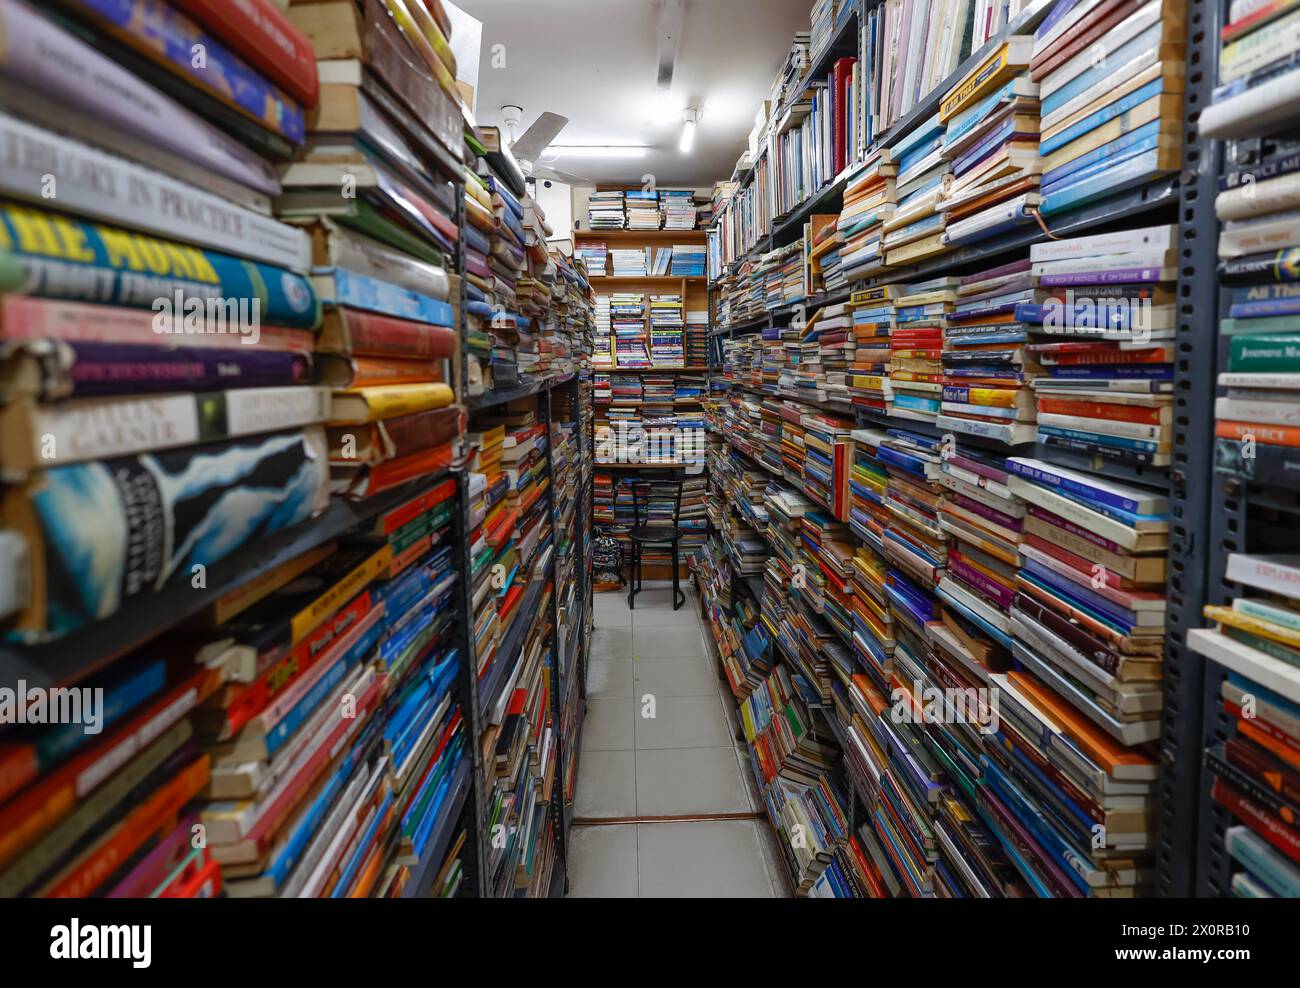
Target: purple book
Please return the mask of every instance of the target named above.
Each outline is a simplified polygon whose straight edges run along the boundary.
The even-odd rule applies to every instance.
[[[270,387],[310,383],[313,371],[310,354],[267,350],[256,347],[202,347],[124,344],[77,341],[61,343],[54,354],[42,364],[41,398],[106,396],[177,391],[206,391],[248,387]]]
[[[1019,273],[1031,271],[1032,262],[1028,257],[1020,260],[1012,262],[993,268],[977,272],[962,277],[959,283],[963,286],[984,281],[1005,277]]]
[[[1066,287],[1083,285],[1116,284],[1128,282],[1151,283],[1172,280],[1163,275],[1163,269],[1159,267],[1129,268],[1099,271],[1066,273],[1051,275],[1044,275],[1039,278],[1040,287]]]
[[[1006,470],[1002,470],[958,454],[954,454],[948,458],[948,462],[957,467],[1006,485],[1005,484],[1010,473]]]
[[[956,494],[955,501],[961,507],[986,519],[995,524],[1013,531],[1019,531],[1022,526],[1021,520],[1004,514],[980,502],[961,494]]]
[[[955,558],[950,554],[947,566],[948,573],[972,588],[977,596],[1005,611],[1009,610],[1014,596],[1014,590],[1003,586],[967,564],[959,558]]]

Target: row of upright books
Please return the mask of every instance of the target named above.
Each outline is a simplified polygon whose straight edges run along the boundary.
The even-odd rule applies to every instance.
[[[598,190],[590,194],[588,208],[588,226],[591,231],[612,230],[652,231],[661,230],[696,230],[702,216],[712,212],[707,200],[697,197],[691,189],[630,190]]]
[[[1,880],[9,895],[140,896],[379,896],[455,894],[462,886],[469,776],[452,531],[457,483],[446,476],[466,421],[455,401],[460,275],[455,271],[464,125],[446,14],[438,0],[406,4],[401,20],[380,2],[297,5],[133,2],[113,14],[101,4],[70,2],[54,12],[7,0],[0,7],[0,126],[8,143],[28,149],[0,175],[0,324],[4,433],[0,618],[8,647],[87,651],[74,690],[104,690],[103,722],[8,725],[0,738]],[[330,498],[347,499],[361,524],[256,574],[240,573],[198,613],[181,597],[170,628],[148,599],[181,586],[200,593],[237,551],[331,511]],[[126,608],[143,629],[167,629],[127,655],[96,654],[98,625]],[[322,40],[323,22],[342,26]]]
[[[678,293],[617,292],[596,297],[593,308],[595,329],[592,338],[592,361],[595,368],[634,370],[701,368],[707,365],[708,329],[708,311],[701,309],[688,309],[684,297]]]
[[[705,274],[705,261],[706,247],[702,245],[679,245],[625,249],[615,248],[610,250],[605,242],[584,240],[575,249],[575,255],[586,262],[591,277],[666,277],[703,278]]]

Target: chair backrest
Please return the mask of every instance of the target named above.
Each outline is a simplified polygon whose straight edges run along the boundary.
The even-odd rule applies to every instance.
[[[672,505],[671,526],[675,528],[679,526],[681,502],[684,483],[684,477],[676,472],[661,476],[649,477],[643,476],[625,481],[632,493],[635,527],[646,527],[650,520],[652,503],[670,498]]]

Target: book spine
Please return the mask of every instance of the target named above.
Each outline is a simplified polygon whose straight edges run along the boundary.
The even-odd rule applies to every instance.
[[[453,311],[449,303],[378,280],[354,273],[344,268],[334,268],[323,301],[327,304],[350,307],[389,316],[448,327],[455,326]]]
[[[141,345],[161,343],[166,337],[159,333],[155,315],[143,310],[111,305],[92,305],[20,295],[0,295],[0,340],[61,340],[72,343],[125,344],[133,349]],[[307,330],[260,326],[256,342],[259,349],[304,355],[315,350],[315,336]],[[252,326],[226,324],[215,331],[187,333],[184,337],[186,347],[223,350],[238,349],[252,336]]]
[[[265,537],[309,518],[324,508],[328,498],[328,448],[322,428],[191,447],[166,457],[150,454],[51,468],[5,498],[6,512],[20,498],[31,503],[20,513],[30,541],[44,548],[32,575],[40,590],[17,624],[20,637],[40,639],[59,635],[114,613],[125,598],[157,590],[182,570],[187,579],[192,566],[210,567],[254,537]],[[116,561],[90,571],[81,563],[88,557]],[[76,572],[79,578],[71,584],[61,576]]]
[[[0,75],[11,75],[26,87],[57,98],[139,138],[266,195],[278,195],[282,189],[272,167],[253,152],[62,28],[14,0],[0,2],[0,32],[7,40],[0,61]]]
[[[40,893],[43,898],[87,897],[126,863],[141,846],[169,820],[173,819],[206,785],[210,776],[210,764],[207,755],[201,755],[178,775],[155,791],[144,803],[133,808],[124,820]]]
[[[116,228],[103,226],[21,206],[0,204],[0,259],[9,253],[22,270],[22,279],[14,289],[28,295],[153,310],[156,315],[167,312],[160,304],[178,298],[172,316],[182,318],[190,311],[204,312],[209,302],[257,301],[261,318],[272,324],[315,330],[322,316],[317,295],[308,279],[284,267],[265,264]]]
[[[174,10],[160,0],[67,0],[67,4],[119,41],[228,106],[247,116],[261,127],[299,145],[305,139],[305,117],[300,104],[264,78],[186,15]],[[194,56],[195,50],[203,53],[202,60]]]
[[[319,86],[314,54],[309,42],[274,5],[266,0],[173,0],[173,4],[232,48],[273,83],[279,86],[306,108],[314,108],[319,98]]]
[[[231,203],[211,193],[0,113],[0,141],[24,151],[9,157],[0,175],[0,192],[42,205],[49,161],[60,161],[55,188],[59,207],[104,222],[117,223],[145,232],[197,245],[208,246],[269,264],[305,272],[310,262],[310,246],[304,231]]]
[[[199,391],[235,387],[275,387],[306,383],[311,377],[311,358],[307,354],[249,348],[238,349],[123,345],[114,343],[74,342],[61,346],[51,358],[41,362],[44,379],[36,398],[93,397],[186,390]]]
[[[1270,592],[1281,594],[1289,598],[1300,596],[1300,568],[1275,562],[1267,556],[1254,556],[1233,552],[1229,557],[1224,579],[1245,584]]]
[[[1246,823],[1249,827],[1295,863],[1300,864],[1300,835],[1235,789],[1222,778],[1216,778],[1211,791],[1212,798]]]
[[[463,409],[457,406],[430,410],[381,422],[377,424],[396,458],[448,443],[464,431],[467,417]]]

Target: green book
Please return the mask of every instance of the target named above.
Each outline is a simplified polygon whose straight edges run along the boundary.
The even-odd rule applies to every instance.
[[[1220,331],[1222,335],[1233,336],[1245,334],[1300,333],[1300,315],[1283,315],[1270,317],[1245,319],[1237,318],[1227,318],[1220,321]]]
[[[1300,372],[1300,333],[1285,333],[1281,334],[1244,334],[1231,337],[1228,372],[1258,372],[1291,373]]]
[[[1226,625],[1222,625],[1220,630],[1223,634],[1232,639],[1255,649],[1294,667],[1300,668],[1300,652],[1287,646],[1268,638]]]

